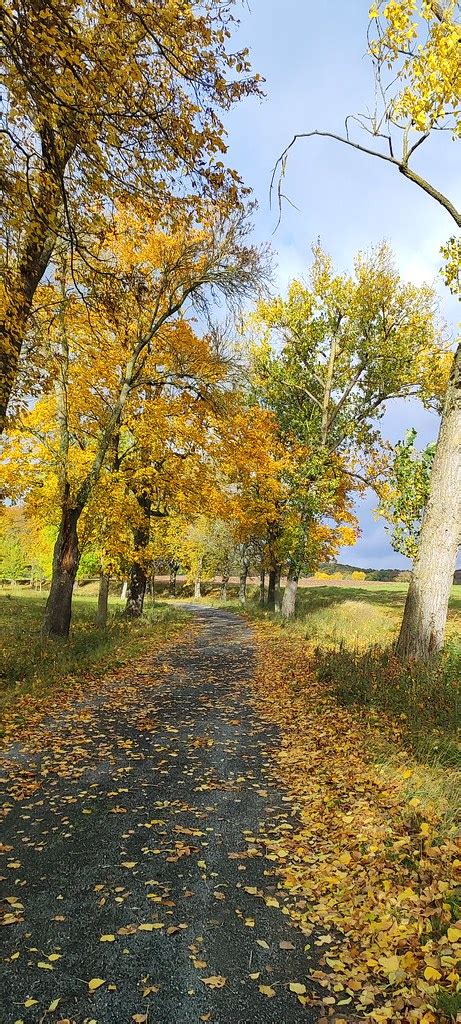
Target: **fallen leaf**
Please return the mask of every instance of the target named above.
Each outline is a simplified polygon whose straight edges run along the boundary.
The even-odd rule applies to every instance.
[[[226,977],[219,975],[211,976],[207,978],[201,978],[201,981],[207,986],[212,989],[218,989],[223,987],[227,981]]]
[[[92,978],[88,983],[88,987],[91,992],[96,990],[100,987],[105,984],[105,979],[97,978]]]
[[[270,998],[274,997],[276,995],[276,991],[272,987],[267,985],[262,984],[258,986],[260,993]]]
[[[301,983],[295,982],[290,982],[289,987],[290,991],[296,994],[301,995],[305,994],[307,990],[305,985]]]

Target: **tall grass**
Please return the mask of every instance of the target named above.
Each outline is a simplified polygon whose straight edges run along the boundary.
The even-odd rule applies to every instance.
[[[461,699],[460,690],[461,668],[461,651],[458,645],[449,644],[443,656],[434,657],[429,663],[412,662],[404,665],[396,657],[392,649],[373,646],[364,651],[348,647],[343,643],[336,649],[318,648],[315,653],[316,670],[320,680],[330,683],[339,702],[345,705],[358,705],[384,712],[400,723],[405,743],[420,757],[455,767],[461,767],[460,731],[461,725]]]

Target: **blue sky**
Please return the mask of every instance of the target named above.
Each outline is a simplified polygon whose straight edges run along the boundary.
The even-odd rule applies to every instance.
[[[264,76],[266,99],[247,99],[227,116],[229,159],[253,190],[259,206],[255,219],[255,237],[272,243],[276,262],[276,288],[283,289],[291,278],[307,272],[311,245],[319,236],[324,247],[331,253],[339,270],[351,269],[354,253],[386,238],[391,243],[401,274],[415,283],[435,282],[440,294],[441,312],[454,332],[459,309],[438,276],[440,246],[454,233],[455,225],[447,213],[389,164],[355,152],[331,140],[315,138],[299,141],[291,152],[283,189],[298,209],[285,204],[281,223],[276,232],[277,210],[269,206],[269,183],[274,162],[296,132],[318,128],[342,133],[345,116],[373,106],[373,73],[366,49],[369,3],[365,0],[331,1],[318,5],[306,0],[251,0],[251,5],[242,7],[240,28],[233,42],[250,47],[254,69]],[[354,547],[344,548],[339,557],[360,566],[401,566],[410,564],[391,549],[383,523],[372,516],[377,500],[370,494],[358,505],[362,535]],[[420,149],[414,167],[454,200],[460,190],[459,153],[449,134],[440,134]],[[411,426],[415,426],[422,446],[437,435],[438,418],[415,402],[391,402],[382,422],[383,433],[394,442]]]

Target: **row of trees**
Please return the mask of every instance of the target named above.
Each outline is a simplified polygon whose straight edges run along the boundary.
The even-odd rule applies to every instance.
[[[445,529],[451,540],[438,572],[449,575],[429,619],[415,610],[416,575],[411,586],[401,643],[401,653],[426,653],[443,642],[443,617],[456,550],[450,516],[459,512],[454,446],[459,413],[459,374],[437,319],[434,291],[402,282],[387,245],[358,255],[350,274],[337,274],[327,254],[316,245],[308,279],[291,283],[287,296],[269,297],[270,266],[267,252],[249,241],[251,206],[238,176],[224,165],[225,137],[220,111],[260,87],[248,64],[246,51],[231,54],[232,3],[107,3],[46,7],[8,2],[5,21],[7,116],[4,152],[3,413],[9,412],[3,458],[6,502],[18,504],[40,535],[54,535],[51,581],[43,628],[46,638],[69,635],[73,590],[83,551],[97,551],[101,576],[99,617],[106,618],[109,575],[129,576],[127,613],[141,615],[148,576],[156,559],[173,567],[186,564],[196,580],[214,564],[225,580],[238,559],[243,600],[248,569],[257,562],[269,579],[269,604],[273,607],[282,570],[289,575],[281,609],[287,618],[295,613],[298,580],[356,538],[355,497],[371,485],[381,497],[383,511],[396,522],[403,510],[389,484],[389,451],[378,424],[389,399],[412,397],[444,410],[442,440],[434,457],[432,478],[450,484]],[[388,28],[373,51],[379,64],[399,46],[398,27],[388,10]],[[420,563],[434,503],[432,486],[421,537]],[[232,315],[226,326],[219,326],[218,304],[223,301]],[[243,303],[253,305],[242,326],[236,313]],[[454,265],[454,248],[448,245],[448,268]],[[410,511],[419,528],[418,508]]]

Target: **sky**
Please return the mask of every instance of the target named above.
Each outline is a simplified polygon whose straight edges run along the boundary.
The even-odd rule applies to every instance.
[[[345,116],[374,108],[373,68],[366,53],[369,0],[329,0],[321,5],[305,0],[253,0],[242,6],[239,29],[234,37],[234,46],[249,46],[253,69],[265,77],[265,99],[248,98],[226,115],[230,162],[253,190],[258,206],[254,219],[256,240],[271,243],[275,259],[275,289],[282,292],[291,278],[307,274],[313,244],[319,237],[324,248],[331,253],[338,272],[351,270],[354,254],[386,239],[392,246],[401,275],[416,284],[434,282],[440,295],[440,312],[454,335],[460,310],[439,276],[440,247],[457,228],[448,214],[414,184],[404,179],[392,165],[359,153],[329,139],[313,138],[299,141],[291,151],[283,189],[297,209],[285,203],[279,227],[277,204],[269,205],[270,176],[277,158],[296,133],[317,128],[343,133]],[[370,491],[357,507],[362,535],[354,546],[341,549],[338,559],[363,567],[408,567],[409,561],[392,550],[383,521],[375,518],[376,497]],[[420,148],[412,166],[453,200],[459,198],[461,180],[458,149],[448,133],[440,133]],[[437,436],[439,421],[435,413],[424,410],[419,402],[390,402],[381,425],[385,437],[395,443],[413,425],[418,431],[418,444],[423,447]]]

